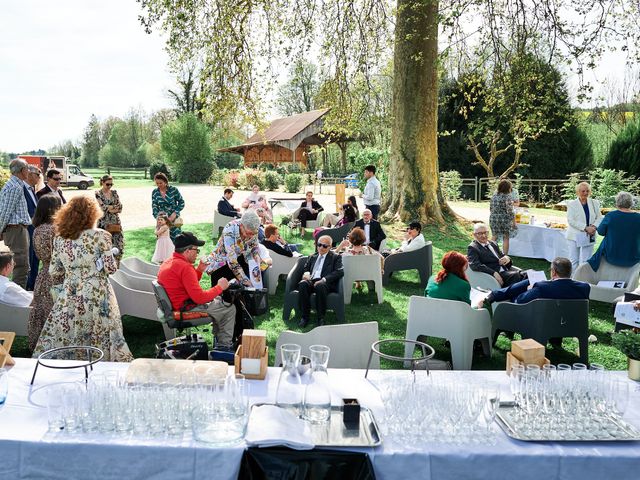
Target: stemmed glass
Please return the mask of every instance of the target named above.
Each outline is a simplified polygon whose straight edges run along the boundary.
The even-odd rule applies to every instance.
[[[490,383],[484,386],[485,395],[484,396],[484,407],[482,411],[486,425],[486,436],[488,440],[492,438],[495,442],[495,437],[491,437],[491,430],[498,409],[500,404],[500,388],[498,384],[494,383]]]

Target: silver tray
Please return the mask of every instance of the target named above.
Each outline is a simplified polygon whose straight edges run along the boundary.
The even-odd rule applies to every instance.
[[[563,428],[547,431],[543,433],[523,433],[521,421],[514,419],[516,408],[512,402],[500,405],[496,415],[496,420],[505,433],[512,438],[523,441],[558,441],[562,442],[609,441],[640,441],[640,433],[631,425],[621,420],[608,415],[603,415],[594,419],[594,426],[596,421],[598,426],[590,431],[581,431]]]
[[[381,445],[382,441],[381,433],[374,416],[370,409],[361,406],[359,429],[347,429],[343,422],[343,414],[341,406],[332,406],[330,421],[324,424],[314,424],[308,423],[310,433],[313,437],[313,442],[316,447],[375,447]],[[264,405],[275,405],[270,403],[258,403],[251,406],[254,407]]]

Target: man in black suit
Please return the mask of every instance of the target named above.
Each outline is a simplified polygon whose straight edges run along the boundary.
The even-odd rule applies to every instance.
[[[355,227],[361,228],[365,233],[366,240],[364,245],[368,245],[375,250],[378,251],[382,242],[386,237],[386,236],[379,222],[373,218],[373,215],[370,209],[364,209],[362,216],[363,218],[355,222]]]
[[[234,193],[232,189],[226,188],[224,191],[223,196],[220,200],[218,204],[218,212],[223,215],[235,218],[241,217],[241,214],[239,212],[239,208],[235,208],[229,201],[232,197]]]
[[[29,165],[27,179],[23,188],[25,199],[26,199],[29,216],[33,219],[37,204],[38,199],[36,195],[34,187],[39,183],[41,171],[36,165]],[[33,241],[33,233],[35,228],[32,224],[27,227],[29,238],[29,257],[30,271],[27,279],[26,290],[33,291],[39,267],[39,260],[34,250]]]
[[[478,223],[474,225],[474,241],[469,244],[467,254],[469,265],[472,270],[482,272],[491,275],[497,280],[501,287],[505,287],[513,284],[526,278],[526,274],[513,266],[511,259],[501,251],[497,243],[490,241],[488,237],[489,233],[488,227],[483,223]]]
[[[62,204],[66,204],[66,201],[60,188],[60,183],[62,180],[62,174],[59,170],[55,169],[51,169],[47,171],[47,182],[43,188],[38,191],[36,195],[39,200],[43,195],[50,193],[57,193],[60,197]]]
[[[327,306],[327,297],[330,292],[337,292],[339,280],[344,276],[341,256],[330,251],[332,243],[331,237],[325,235],[318,238],[317,252],[308,258],[305,264],[303,277],[298,286],[300,307],[302,317],[299,323],[300,328],[306,327],[309,322],[310,310],[310,298],[312,294],[316,293],[316,305],[318,320],[318,326],[324,325],[324,318]]]

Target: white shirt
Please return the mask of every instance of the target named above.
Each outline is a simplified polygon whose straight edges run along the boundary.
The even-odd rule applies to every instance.
[[[380,205],[381,201],[381,185],[377,177],[373,176],[368,179],[363,193],[363,200],[365,205]]]
[[[480,244],[484,247],[488,247],[489,251],[499,260],[501,258],[495,250],[491,244],[492,243],[487,242],[486,244]],[[499,270],[500,272],[505,271],[504,267],[502,266],[501,265]]]
[[[326,254],[322,255],[319,255],[315,263],[313,271],[311,275],[311,280],[320,279],[322,276],[322,270],[323,266],[326,256]]]
[[[31,305],[33,298],[33,293],[27,291],[3,275],[0,275],[0,302],[9,305],[21,307],[27,307]]]
[[[364,231],[366,239],[365,244],[369,244],[370,242],[370,223],[365,223],[364,227]]]
[[[425,246],[425,241],[424,237],[421,233],[411,240],[404,240],[401,245],[398,249],[398,251],[403,252],[408,252],[412,251],[417,250]]]

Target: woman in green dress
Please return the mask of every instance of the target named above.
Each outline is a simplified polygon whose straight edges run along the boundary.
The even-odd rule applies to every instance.
[[[154,218],[157,218],[160,213],[165,213],[172,225],[170,232],[171,241],[174,241],[176,236],[181,233],[181,222],[177,227],[175,221],[180,215],[185,206],[184,200],[176,187],[169,185],[167,176],[164,173],[160,172],[154,176],[154,181],[158,187],[152,191],[152,213]]]
[[[471,305],[470,294],[471,287],[465,272],[468,266],[468,261],[466,256],[454,251],[450,251],[445,254],[442,260],[442,269],[436,275],[432,275],[429,280],[425,292],[425,296],[433,298],[461,301]]]

